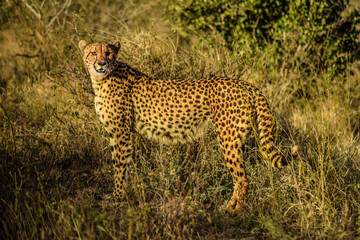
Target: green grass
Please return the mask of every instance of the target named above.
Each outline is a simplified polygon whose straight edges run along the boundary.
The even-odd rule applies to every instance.
[[[0,238],[5,239],[266,239],[325,239],[355,239],[360,237],[360,165],[359,142],[360,78],[359,65],[349,66],[348,74],[334,78],[325,72],[304,77],[298,68],[271,70],[267,67],[268,52],[255,52],[245,46],[234,55],[226,49],[222,40],[215,34],[206,42],[197,43],[197,36],[181,37],[171,30],[173,26],[162,18],[163,1],[156,1],[151,4],[136,0],[123,3],[83,1],[82,5],[74,3],[64,6],[62,1],[47,2],[41,7],[41,1],[27,1],[32,10],[21,1],[6,2],[1,7],[2,18],[0,40],[3,47],[0,53],[0,179]],[[163,146],[137,136],[135,141],[136,155],[131,165],[126,198],[121,201],[104,200],[103,195],[111,193],[113,186],[110,147],[105,131],[95,115],[91,86],[83,66],[77,44],[79,39],[110,41],[121,40],[122,47],[118,56],[120,60],[155,78],[184,78],[189,79],[214,76],[243,77],[260,88],[268,98],[278,123],[277,141],[283,150],[298,146],[298,154],[284,169],[273,169],[265,164],[251,139],[244,150],[249,187],[248,201],[243,211],[236,215],[225,214],[218,209],[229,200],[232,190],[231,177],[226,168],[212,128],[206,137],[190,145]],[[42,17],[38,18],[35,13],[40,13]]]

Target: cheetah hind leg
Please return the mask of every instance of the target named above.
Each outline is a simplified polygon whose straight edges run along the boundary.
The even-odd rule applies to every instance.
[[[223,210],[230,213],[234,213],[238,212],[242,210],[246,202],[247,195],[248,185],[246,178],[243,160],[238,150],[241,143],[237,141],[234,141],[233,144],[221,144],[222,146],[227,166],[231,174],[233,179],[234,189],[233,194],[227,205],[222,207],[222,211]]]
[[[234,191],[232,196],[227,205],[222,206],[221,210],[225,211],[226,212],[234,214],[240,212],[243,208],[246,203],[246,199],[247,193],[248,184],[245,182],[240,186],[238,185],[234,187]]]

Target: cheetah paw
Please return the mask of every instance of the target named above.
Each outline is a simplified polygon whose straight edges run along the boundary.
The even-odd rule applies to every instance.
[[[245,201],[237,198],[231,198],[228,204],[221,207],[221,210],[228,213],[233,214],[235,214],[241,211],[243,208],[245,204]]]

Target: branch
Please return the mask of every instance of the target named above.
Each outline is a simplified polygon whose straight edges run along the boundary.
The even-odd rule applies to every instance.
[[[36,12],[25,0],[22,0],[26,7],[29,8],[30,11],[40,20],[41,20],[41,14]]]
[[[59,15],[64,11],[65,7],[69,6],[71,4],[71,0],[67,0],[61,9],[52,17],[50,21],[46,26],[46,28],[50,27],[55,20],[57,18],[58,18]]]

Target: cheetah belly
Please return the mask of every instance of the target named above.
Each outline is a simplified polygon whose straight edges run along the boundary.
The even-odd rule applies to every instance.
[[[207,132],[210,119],[207,117],[203,117],[197,118],[190,115],[187,115],[185,119],[182,117],[161,117],[155,114],[155,115],[148,117],[141,111],[135,107],[135,130],[146,138],[155,140],[162,143],[166,144],[177,143],[187,143],[192,141],[203,136]]]

